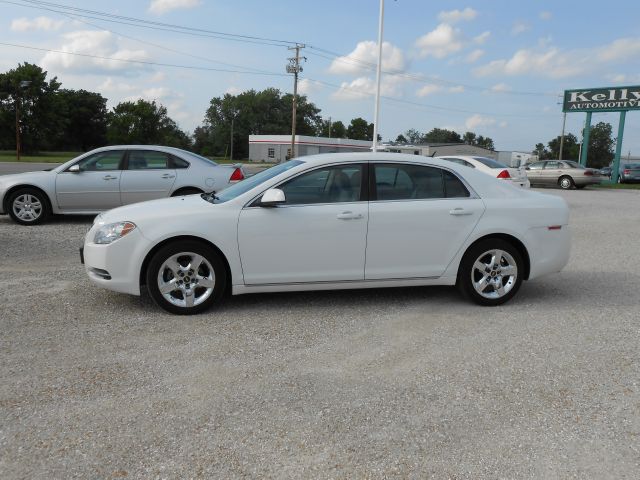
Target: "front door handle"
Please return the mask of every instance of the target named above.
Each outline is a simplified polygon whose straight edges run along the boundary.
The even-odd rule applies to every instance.
[[[449,211],[450,216],[451,215],[458,216],[468,215],[472,215],[474,213],[471,211],[465,210],[462,208],[456,208]]]
[[[102,178],[105,180],[114,180],[118,178],[117,176],[110,175],[106,175]]]
[[[350,211],[346,211],[337,215],[336,219],[347,220],[361,219],[363,218],[363,214],[357,214]]]
[[[174,178],[176,176],[174,175],[168,174],[164,174],[160,177],[164,179]]]

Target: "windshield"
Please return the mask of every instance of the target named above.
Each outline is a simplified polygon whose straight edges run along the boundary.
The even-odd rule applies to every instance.
[[[623,168],[628,169],[640,169],[640,164],[636,163],[632,163],[634,164],[625,164],[623,167]]]
[[[484,157],[473,157],[475,160],[481,163],[490,168],[508,168],[506,165],[492,159]]]
[[[233,199],[245,193],[266,181],[286,171],[304,163],[303,161],[297,160],[292,160],[282,164],[276,165],[246,179],[222,191],[214,197],[210,197],[203,193],[202,198],[213,203],[223,203]]]
[[[179,150],[185,154],[187,154],[190,156],[195,157],[214,165],[218,165],[219,164],[208,158],[189,151],[183,150]]]
[[[576,168],[583,169],[586,167],[584,167],[578,163],[573,161],[566,161],[563,163],[565,163],[571,168]]]

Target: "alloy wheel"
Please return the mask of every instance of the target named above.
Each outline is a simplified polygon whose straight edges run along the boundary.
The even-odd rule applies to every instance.
[[[34,195],[27,193],[25,193],[17,196],[12,203],[12,209],[15,216],[24,222],[28,223],[37,221],[41,216],[43,212],[43,205],[39,198]]]
[[[471,282],[476,292],[483,297],[489,299],[496,299],[501,298],[508,294],[516,284],[518,277],[518,270],[516,261],[508,252],[497,249],[483,252],[475,261],[471,270]]]
[[[157,283],[160,294],[169,302],[177,307],[188,308],[199,305],[206,301],[213,293],[216,282],[214,269],[209,261],[201,255],[191,252],[181,252],[171,256],[163,262],[158,272]]]

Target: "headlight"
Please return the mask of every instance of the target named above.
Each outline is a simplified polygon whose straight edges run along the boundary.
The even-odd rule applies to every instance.
[[[125,221],[105,225],[101,227],[95,232],[94,243],[99,244],[109,244],[126,235],[135,229],[136,225],[131,222]]]
[[[104,213],[101,213],[99,214],[94,218],[93,223],[94,224],[98,222],[104,215]]]

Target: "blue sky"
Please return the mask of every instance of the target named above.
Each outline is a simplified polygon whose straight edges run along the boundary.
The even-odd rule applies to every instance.
[[[379,131],[386,141],[412,127],[425,132],[434,127],[452,128],[461,133],[470,130],[493,138],[499,150],[529,150],[561,133],[562,117],[558,96],[564,89],[640,84],[640,32],[637,25],[640,3],[626,0],[595,1],[450,1],[386,0],[383,68],[391,73],[384,75]],[[375,72],[367,62],[375,62],[379,0],[322,1],[192,0],[84,1],[50,0],[60,4],[201,29],[305,43],[301,89],[322,111],[322,116],[347,123],[359,115],[372,122]],[[13,0],[2,3],[1,42],[114,58],[211,68],[283,74],[289,53],[285,46],[195,36],[106,22],[99,19],[65,15],[44,9],[42,3]],[[102,92],[113,105],[124,99],[147,98],[162,102],[182,128],[191,130],[201,123],[211,97],[274,86],[287,93],[293,88],[291,76],[220,72],[119,62],[0,45],[0,70],[5,71],[23,61],[37,63],[61,80],[64,86]],[[622,152],[640,155],[640,111],[628,115]],[[578,134],[585,114],[569,114],[566,130]],[[593,122],[608,121],[617,129],[617,113],[594,114]]]

